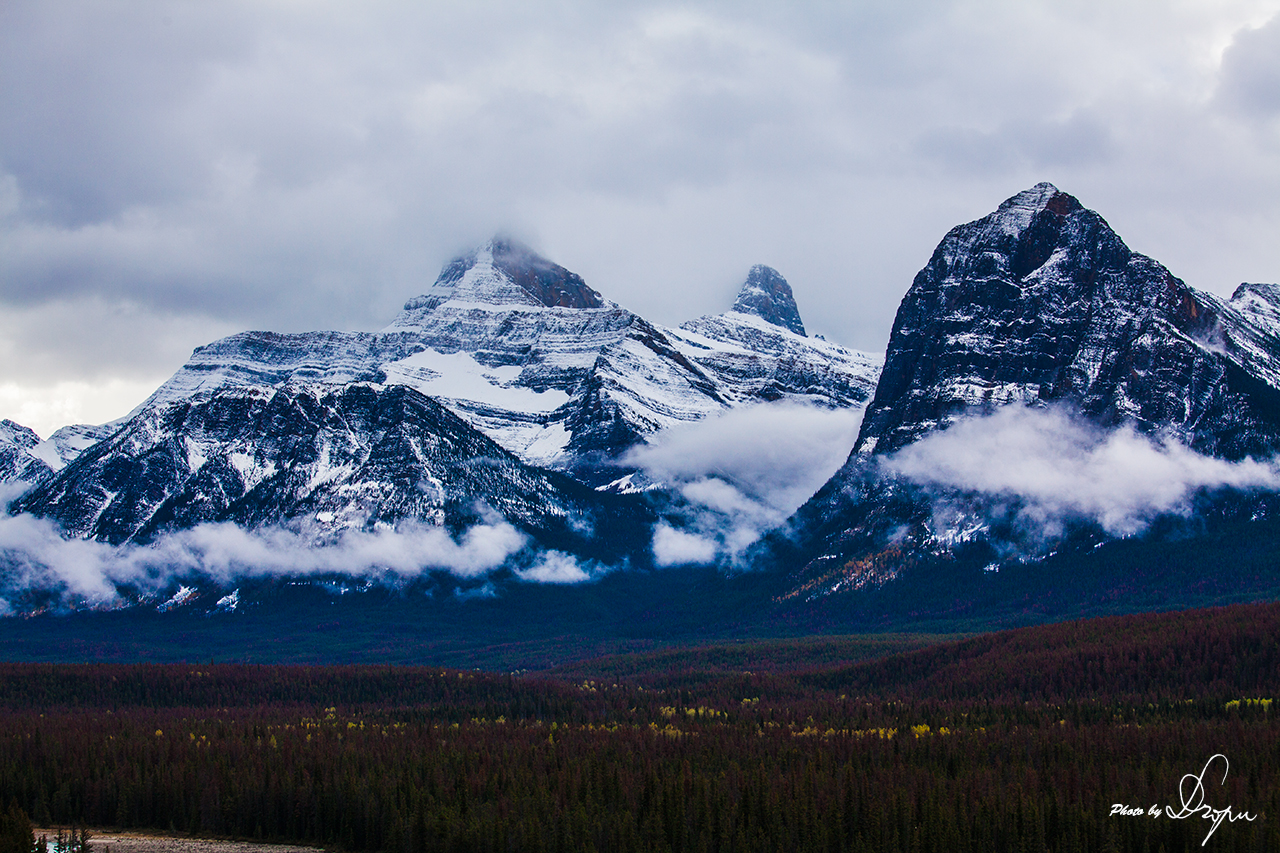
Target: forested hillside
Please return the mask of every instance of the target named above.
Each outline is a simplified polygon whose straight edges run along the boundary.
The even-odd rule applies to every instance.
[[[1207,819],[1112,815],[1113,805],[1180,807],[1178,781],[1186,774],[1203,774],[1205,804],[1252,818],[1220,823],[1208,849],[1251,851],[1280,849],[1280,729],[1272,699],[1280,691],[1279,604],[1085,621],[972,638],[848,665],[832,659],[832,641],[814,643],[815,661],[805,666],[794,640],[779,644],[783,664],[772,671],[718,671],[672,679],[660,669],[606,679],[575,671],[572,678],[391,667],[116,666],[3,665],[0,669],[0,802],[13,798],[40,823],[140,828],[325,844],[352,850],[642,850],[1059,851],[1197,849],[1213,827]],[[687,651],[691,668],[724,650]]]

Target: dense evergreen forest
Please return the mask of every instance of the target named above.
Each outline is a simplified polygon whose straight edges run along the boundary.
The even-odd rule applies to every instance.
[[[15,802],[39,824],[131,828],[319,844],[345,850],[426,851],[1070,851],[1280,851],[1280,706],[1280,604],[1266,604],[1083,621],[984,635],[849,664],[840,640],[781,641],[771,667],[768,642],[591,661],[553,673],[494,674],[429,668],[212,665],[0,664],[0,803]],[[1202,779],[1201,800],[1223,819],[1216,827],[1199,810],[1181,819],[1189,775]],[[1112,814],[1117,803],[1142,814]]]

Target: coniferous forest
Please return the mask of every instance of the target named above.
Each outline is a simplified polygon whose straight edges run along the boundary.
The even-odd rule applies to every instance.
[[[493,674],[429,668],[214,665],[0,664],[0,803],[15,803],[39,825],[81,825],[306,843],[353,851],[1072,851],[1280,851],[1280,671],[1280,604],[1267,604],[1089,620],[983,635],[851,664],[837,641],[785,641],[771,667],[768,642],[590,661],[550,673]]]

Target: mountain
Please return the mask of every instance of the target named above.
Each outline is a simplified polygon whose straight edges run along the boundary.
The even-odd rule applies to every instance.
[[[406,525],[438,526],[459,534],[492,512],[544,545],[574,548],[598,555],[603,549],[590,545],[583,529],[610,535],[614,546],[631,541],[618,524],[643,528],[647,513],[639,501],[597,493],[567,477],[524,464],[442,406],[410,388],[354,382],[339,386],[228,386],[197,398],[149,406],[110,437],[84,452],[55,477],[18,499],[12,510],[56,519],[65,535],[116,544],[147,541],[206,522],[233,522],[246,530],[281,525],[306,535],[315,545],[333,541],[346,530],[390,530]]]
[[[737,307],[718,323],[693,325],[707,334],[662,328],[602,297],[578,276],[510,240],[497,239],[448,263],[428,292],[407,302],[401,314],[380,332],[240,333],[195,350],[190,360],[136,411],[188,399],[226,387],[253,385],[374,383],[407,386],[435,399],[527,463],[564,470],[596,486],[624,473],[615,459],[628,448],[675,424],[693,422],[735,405],[793,397],[831,406],[858,405],[870,397],[879,361],[773,324],[775,307],[752,297],[765,281],[798,325],[799,315],[785,280],[763,266],[752,271]]]
[[[0,423],[0,483],[11,483],[29,486],[42,481],[52,476],[53,469],[49,462],[41,456],[38,449],[41,441],[38,435],[29,428],[5,418]]]
[[[9,509],[56,521],[65,536],[111,544],[142,544],[207,523],[232,523],[245,530],[282,527],[314,544],[335,543],[347,532],[439,526],[455,535],[498,518],[532,537],[532,545],[617,564],[646,565],[657,506],[680,497],[606,494],[597,489],[628,470],[618,458],[626,449],[673,424],[694,421],[736,405],[792,399],[828,407],[859,406],[868,398],[878,365],[874,359],[790,330],[800,316],[787,281],[765,266],[753,269],[732,312],[695,321],[682,330],[665,330],[605,299],[578,276],[512,241],[497,239],[447,264],[435,283],[381,332],[241,333],[199,348],[181,369],[126,418],[98,428],[66,427],[45,443],[16,424],[10,431],[14,472],[21,462],[30,490]]]
[[[102,425],[73,425],[60,428],[44,441],[31,429],[7,419],[0,422],[0,486],[7,484],[11,488],[26,490],[49,479],[84,450],[113,433],[123,421],[117,421]]]
[[[533,649],[554,659],[596,648],[697,638],[884,630],[971,631],[1080,616],[1274,598],[1280,589],[1280,497],[1198,490],[1187,514],[1145,518],[1149,532],[1120,532],[1090,517],[1030,531],[1022,493],[914,478],[900,462],[939,441],[980,468],[1017,468],[1018,449],[987,437],[1009,412],[1052,416],[1084,427],[1097,447],[1123,438],[1109,462],[1137,480],[1122,453],[1146,446],[1163,462],[1264,472],[1280,443],[1280,285],[1244,284],[1227,300],[1191,289],[1154,260],[1131,251],[1100,216],[1050,185],[1040,184],[946,235],[903,299],[884,362],[807,336],[791,288],[775,270],[753,267],[729,311],[664,329],[607,300],[575,274],[510,241],[496,240],[449,263],[434,284],[380,332],[241,333],[203,347],[136,412],[96,434],[74,427],[44,442],[15,424],[0,434],[13,470],[31,470],[35,483],[0,530],[0,612],[30,615],[30,630],[0,621],[29,654],[81,659],[109,647],[128,657],[208,655],[313,660],[352,654],[380,660],[411,646],[415,655],[526,662]],[[792,518],[732,564],[659,569],[652,553],[662,533],[676,553],[701,562],[712,536],[758,531],[759,506],[718,476],[627,495],[626,450],[668,428],[739,407],[781,400],[835,408],[859,408],[871,398],[846,463]],[[471,531],[515,531],[480,568],[387,562],[425,529],[434,547],[463,549]],[[38,614],[93,600],[83,581],[126,579],[125,600],[149,605],[59,619]],[[198,576],[182,547],[217,548],[244,531],[256,550],[212,552],[222,570]],[[276,547],[333,555],[300,578]],[[345,551],[311,545],[375,541],[372,556]],[[1041,468],[1038,479],[1060,483],[1060,471]],[[42,576],[64,584],[38,588],[27,580]]]
[[[947,429],[965,417],[1012,405],[1068,410],[1104,431],[1124,427],[1222,459],[1271,458],[1280,447],[1280,287],[1243,284],[1229,301],[1194,290],[1153,259],[1131,251],[1101,216],[1044,182],[1005,201],[994,213],[949,231],[914,280],[896,314],[880,379],[847,464],[791,519],[791,537],[779,548],[802,568],[795,572],[796,588],[810,594],[882,583],[923,557],[981,538],[982,518],[969,532],[940,523],[930,497],[905,479],[886,476],[880,464],[921,439]]]
[[[752,268],[730,312],[690,320],[671,332],[682,352],[717,381],[723,397],[736,403],[764,402],[785,399],[803,401],[827,408],[861,407],[869,397],[880,369],[880,359],[816,338],[807,337],[789,284],[776,270],[759,264]]]
[[[895,317],[883,373],[854,451],[889,453],[979,407],[1067,401],[1104,426],[1130,422],[1143,431],[1165,431],[1197,450],[1230,459],[1275,454],[1280,420],[1280,340],[1276,337],[1274,287],[1244,285],[1228,303],[1190,288],[1153,259],[1131,251],[1101,216],[1046,182],[1006,200],[994,214],[950,231],[914,280]]]

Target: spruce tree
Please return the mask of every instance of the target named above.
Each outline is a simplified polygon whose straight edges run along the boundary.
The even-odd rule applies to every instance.
[[[0,853],[36,853],[36,841],[30,820],[14,801],[5,812],[0,814]]]

